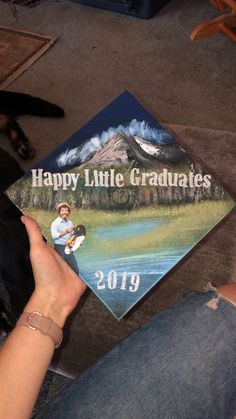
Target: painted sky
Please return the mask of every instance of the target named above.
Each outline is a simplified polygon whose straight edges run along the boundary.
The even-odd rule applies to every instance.
[[[87,161],[109,141],[115,134],[119,133],[123,133],[127,136],[133,135],[135,134],[144,139],[149,141],[153,144],[157,145],[168,144],[172,144],[176,142],[167,131],[161,128],[154,128],[150,127],[146,121],[138,121],[134,118],[130,123],[125,126],[120,124],[118,127],[109,127],[108,130],[104,131],[100,134],[95,135],[85,143],[75,148],[69,148],[60,154],[56,159],[59,168],[61,168],[81,164]]]
[[[40,168],[54,172],[62,170],[67,170],[85,161],[88,157],[97,147],[101,147],[110,137],[120,130],[129,135],[135,133],[145,139],[157,144],[175,144],[176,142],[173,138],[137,101],[128,91],[125,91],[81,128],[53,152],[35,166],[35,168]],[[78,116],[78,126],[79,124],[79,114]]]

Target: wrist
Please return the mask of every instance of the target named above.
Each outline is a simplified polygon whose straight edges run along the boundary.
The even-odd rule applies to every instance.
[[[25,312],[31,312],[36,311],[40,312],[45,316],[51,318],[59,327],[63,328],[67,317],[69,313],[66,307],[61,306],[56,299],[50,296],[46,295],[42,295],[37,291],[35,290],[32,295],[30,299],[26,305],[24,309]]]

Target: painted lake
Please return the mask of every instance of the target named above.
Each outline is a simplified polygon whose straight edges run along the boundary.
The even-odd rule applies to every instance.
[[[154,231],[158,235],[158,229],[169,221],[166,219],[145,219],[113,226],[94,228],[87,231],[87,236],[83,245],[76,253],[77,261],[80,268],[80,272],[82,277],[96,295],[102,298],[108,308],[114,313],[117,318],[120,318],[150,289],[187,253],[188,247],[183,247],[163,249],[155,249],[151,246],[143,252],[142,245],[142,240],[148,233]],[[139,244],[139,249],[127,251],[112,251],[114,244],[121,243],[125,241],[128,243],[132,239],[136,238]]]

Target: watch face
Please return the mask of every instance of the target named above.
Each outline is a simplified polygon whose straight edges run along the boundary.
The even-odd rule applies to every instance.
[[[22,178],[8,189],[8,196],[22,211],[38,220],[44,235],[60,254],[75,270],[115,316],[120,319],[176,265],[234,206],[234,202],[208,171],[192,158],[187,152],[128,92],[125,92]],[[63,210],[63,202],[66,218],[55,211],[58,207]],[[75,230],[79,226],[84,229],[83,238]],[[67,234],[59,235],[67,227]]]
[[[55,345],[55,349],[59,347],[62,341],[63,337],[63,333],[61,329],[51,318],[45,317],[42,313],[37,311],[32,311],[34,312],[26,313],[28,312],[23,312],[19,319],[17,323],[17,325],[24,325],[35,331],[36,330],[37,330],[44,334],[49,336],[53,341]]]
[[[41,330],[40,323],[40,322],[43,318],[43,315],[39,312],[34,311],[34,312],[29,313],[26,319],[26,322],[27,326],[33,330]]]

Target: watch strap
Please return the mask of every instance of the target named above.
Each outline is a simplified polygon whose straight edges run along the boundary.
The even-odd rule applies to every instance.
[[[55,345],[55,349],[59,347],[62,341],[63,337],[63,331],[51,318],[45,317],[42,313],[35,311],[32,312],[23,312],[18,320],[16,324],[16,326],[25,326],[33,330],[37,330],[41,332],[41,333],[49,336],[53,341]]]

